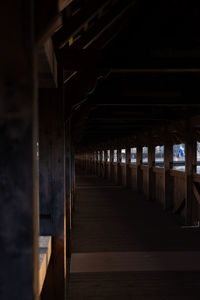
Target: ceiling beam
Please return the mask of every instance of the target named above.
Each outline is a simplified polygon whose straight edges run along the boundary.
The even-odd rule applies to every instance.
[[[107,58],[103,57],[102,61],[99,61],[99,67],[111,69],[109,70],[113,73],[129,73],[152,72],[168,72],[176,73],[179,72],[181,73],[186,72],[200,72],[200,58],[170,57],[156,57],[154,58],[150,57],[144,58],[146,57],[138,57],[127,55],[122,53],[121,56],[109,55]]]
[[[70,48],[75,49],[86,49],[90,47],[94,47],[97,49],[105,48],[105,44],[109,42],[113,36],[115,36],[119,31],[122,28],[126,25],[127,21],[132,16],[132,12],[131,8],[135,5],[135,1],[129,0],[130,1],[117,2],[115,6],[106,14],[99,19],[91,28],[87,29],[78,40],[74,42]],[[119,19],[118,26],[116,24]],[[65,52],[65,48],[61,48],[64,50]]]
[[[86,4],[82,7],[80,7],[80,9],[69,21],[64,24],[62,28],[54,34],[53,39],[56,48],[60,48],[64,44],[72,37],[80,31],[84,26],[87,23],[91,20],[103,9],[112,1],[110,0],[99,0],[93,1],[95,0],[91,0],[86,2]]]
[[[147,58],[137,57],[132,56],[127,58],[124,53],[116,55],[112,54],[108,56],[104,52],[94,49],[76,50],[70,49],[70,50],[62,52],[58,54],[58,60],[63,63],[64,68],[68,71],[86,71],[91,68],[101,69],[108,70],[112,73],[134,73],[157,72],[165,72],[185,73],[190,73],[200,72],[200,59],[194,58],[170,57]]]
[[[58,9],[60,12],[67,8],[74,0],[58,0]]]

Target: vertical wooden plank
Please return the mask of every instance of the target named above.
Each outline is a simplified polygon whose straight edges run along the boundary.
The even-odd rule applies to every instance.
[[[97,151],[95,151],[93,152],[94,162],[94,175],[97,176]]]
[[[130,169],[129,167],[131,163],[131,150],[129,146],[127,149],[126,147],[126,185],[127,187],[131,185],[129,183],[130,177]]]
[[[86,155],[87,169],[87,174],[90,174],[90,154],[88,151]]]
[[[143,180],[141,167],[142,163],[142,146],[140,145],[137,146],[136,163],[137,171],[135,172],[137,172],[136,176],[137,184],[137,190],[138,192],[142,192],[142,186],[143,186],[142,182]]]
[[[105,148],[104,153],[104,178],[108,178],[108,176],[107,164],[108,156],[107,151]]]
[[[121,149],[117,149],[117,185],[121,185]]]
[[[40,90],[39,99],[39,130],[40,164],[40,213],[41,215],[40,230],[41,235],[52,235],[52,256],[50,261],[49,274],[44,286],[41,298],[46,300],[57,299],[64,299],[66,288],[66,213],[65,186],[65,131],[64,124],[62,91],[55,89],[47,89],[45,90]]]
[[[156,199],[155,198],[155,173],[153,171],[153,167],[155,164],[155,147],[153,145],[149,145],[148,148],[148,176],[147,181],[148,179],[148,184],[147,199],[152,200]]]
[[[66,207],[66,211],[67,215],[66,220],[66,257],[69,259],[71,255],[71,237],[72,217],[72,167],[72,159],[71,154],[72,150],[71,143],[71,123],[70,119],[65,122],[65,187]]]
[[[112,149],[110,149],[110,161],[109,165],[110,169],[110,174],[109,172],[110,175],[109,180],[112,181],[114,180],[113,168],[114,154],[114,150]]]
[[[186,205],[186,224],[191,225],[194,223],[192,222],[196,220],[196,215],[197,211],[196,210],[196,205],[193,190],[193,173],[196,165],[197,155],[197,148],[196,141],[190,138],[186,141],[185,146],[185,166],[186,178],[185,185]]]
[[[100,155],[99,168],[99,175],[101,178],[103,174],[102,167],[103,169],[102,155],[102,150],[100,150]]]
[[[88,154],[89,170],[89,173],[91,176],[92,172],[92,156],[90,151]]]
[[[38,289],[38,185],[37,134],[37,100],[36,89],[37,81],[36,74],[35,47],[33,35],[34,31],[34,9],[32,0],[25,1],[20,0],[11,2],[3,1],[0,2],[0,34],[1,38],[0,57],[0,130],[1,134],[0,147],[0,300],[23,299],[39,299]]]
[[[171,210],[173,207],[173,179],[170,175],[170,170],[173,163],[173,145],[168,143],[164,147],[164,183],[163,181],[164,189],[164,193],[165,197],[164,202],[164,209],[167,210]]]
[[[76,187],[75,183],[76,185],[75,180],[75,153],[73,145],[71,145],[71,170],[72,186],[72,211],[74,207],[75,191],[75,185]]]
[[[101,173],[101,153],[98,149],[97,154],[97,176],[100,176]],[[99,157],[100,159],[100,160],[98,159]],[[99,152],[99,156],[98,154]]]
[[[90,168],[90,172],[93,176],[94,172],[94,157],[93,152],[90,152],[90,160],[91,164]]]

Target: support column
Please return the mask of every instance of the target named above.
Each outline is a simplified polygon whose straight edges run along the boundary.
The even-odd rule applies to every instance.
[[[117,185],[121,185],[121,149],[117,149]]]
[[[108,177],[107,173],[108,174],[107,170],[108,166],[107,165],[107,161],[108,157],[107,150],[104,150],[104,178],[107,178]]]
[[[90,175],[91,163],[90,156],[90,152],[87,152],[87,171],[88,175]]]
[[[95,151],[93,152],[94,160],[94,175],[97,176],[97,151]]]
[[[87,175],[88,169],[87,155],[87,154],[85,151],[83,158],[84,156],[84,166],[83,170],[85,175]]]
[[[165,196],[164,203],[164,209],[167,210],[171,210],[173,207],[173,178],[174,177],[170,176],[170,170],[173,163],[173,144],[169,144],[169,143],[164,146],[164,183],[163,181],[164,187],[164,198]]]
[[[130,186],[129,182],[130,178],[130,171],[129,166],[131,163],[131,151],[130,147],[128,148],[126,148],[126,187]]]
[[[94,156],[93,152],[90,152],[91,168],[91,172],[90,170],[92,176],[93,174],[94,176]]]
[[[193,191],[193,174],[197,159],[197,148],[196,141],[189,138],[185,144],[185,166],[186,180],[185,184],[186,204],[186,224],[191,225],[192,225],[195,220],[196,222],[196,217],[197,209]]]
[[[100,176],[101,162],[100,160],[101,160],[101,153],[98,149],[97,154],[97,176]],[[100,159],[98,159],[99,157]]]
[[[142,192],[143,186],[143,179],[141,167],[142,163],[142,146],[138,146],[137,149],[136,158],[137,176],[136,174],[137,186],[137,192]]]
[[[65,133],[66,131],[65,138],[65,185],[66,205],[66,257],[69,259],[71,255],[71,235],[72,219],[71,221],[72,215],[72,157],[71,136],[71,123],[70,119],[65,122]]]
[[[66,288],[66,213],[65,186],[65,130],[64,125],[62,92],[57,89],[48,89],[44,90],[40,90],[39,107],[40,111],[39,118],[39,134],[40,156],[40,213],[41,215],[40,230],[41,235],[52,235],[52,256],[50,261],[49,270],[41,298],[47,300],[64,299]]]
[[[37,134],[38,132],[37,123],[37,114],[36,75],[35,46],[33,37],[34,29],[34,14],[33,1],[29,0],[25,1],[20,0],[11,2],[3,1],[0,2],[0,34],[1,38],[0,57],[0,130],[1,134],[0,147],[0,300],[27,299],[39,300],[38,289],[38,277],[39,273],[38,266],[38,186]]]
[[[93,152],[90,152],[90,171],[91,175],[94,175],[94,156]]]
[[[72,182],[72,210],[74,207],[75,191],[76,182],[75,181],[75,171],[76,173],[75,166],[75,157],[74,148],[72,144],[71,155],[71,170],[72,176],[71,174]]]
[[[109,174],[110,174],[109,180],[112,181],[113,181],[113,168],[114,154],[114,150],[112,149],[110,149],[110,165],[109,163],[110,170]]]
[[[102,170],[102,163],[103,165],[102,158],[102,150],[99,151],[100,155],[99,168],[99,175],[101,178],[103,173]]]
[[[155,173],[153,172],[153,168],[155,164],[155,147],[153,145],[149,145],[148,148],[148,184],[147,199],[150,200],[154,200],[155,198]]]

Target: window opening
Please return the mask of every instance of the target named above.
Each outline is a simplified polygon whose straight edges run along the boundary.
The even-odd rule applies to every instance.
[[[104,149],[102,152],[102,161],[104,161]]]
[[[121,161],[122,163],[126,163],[126,149],[121,149]]]
[[[137,152],[137,148],[131,148],[131,162],[132,164],[136,164],[136,158]]]
[[[113,162],[117,162],[117,150],[114,150],[113,161]]]
[[[142,164],[144,165],[148,165],[148,146],[147,148],[146,146],[142,148]]]
[[[164,167],[164,146],[156,146],[155,149],[155,166],[158,167]]]
[[[197,142],[197,162],[196,173],[200,174],[200,142]]]
[[[180,171],[185,171],[185,144],[175,144],[177,145],[173,145],[173,169]]]
[[[107,150],[107,162],[110,162],[110,150]]]

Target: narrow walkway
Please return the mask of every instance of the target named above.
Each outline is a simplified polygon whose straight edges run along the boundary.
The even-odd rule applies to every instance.
[[[124,300],[130,299],[139,300],[198,300],[200,292],[200,229],[183,229],[177,219],[165,212],[155,203],[145,201],[142,196],[130,190],[115,186],[108,182],[96,177],[78,177],[77,181],[76,194],[76,208],[73,218],[71,269],[69,287],[69,300],[95,299]]]

